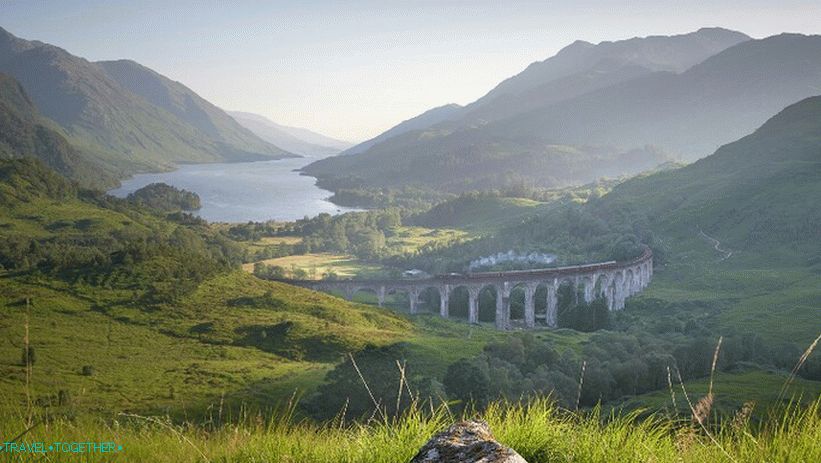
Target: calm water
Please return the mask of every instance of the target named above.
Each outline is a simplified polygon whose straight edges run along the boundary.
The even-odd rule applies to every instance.
[[[300,175],[292,171],[313,161],[310,157],[272,161],[242,163],[182,165],[176,171],[164,173],[140,174],[122,182],[122,186],[108,193],[124,198],[130,193],[151,183],[161,182],[197,193],[201,197],[202,207],[196,214],[210,221],[221,222],[241,222],[274,220],[289,221],[325,212],[333,214],[356,210],[335,205],[326,200],[332,193],[315,186],[315,178]]]

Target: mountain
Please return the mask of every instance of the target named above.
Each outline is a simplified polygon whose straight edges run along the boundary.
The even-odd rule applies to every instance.
[[[337,156],[318,161],[303,168],[304,173],[318,177],[320,186],[336,191],[354,188],[398,188],[406,186],[455,193],[477,190],[502,189],[514,187],[561,187],[592,182],[602,177],[617,177],[651,169],[670,160],[666,153],[650,146],[627,150],[618,150],[607,147],[566,145],[545,143],[529,138],[493,138],[480,131],[455,131],[449,136],[440,138],[435,128],[424,131],[413,131],[389,139],[363,153],[346,156]]]
[[[95,161],[109,172],[121,176],[144,170],[169,169],[177,162],[205,162],[273,159],[292,156],[287,152],[267,143],[242,128],[220,110],[207,103],[190,90],[132,62],[94,63],[73,55],[62,49],[45,43],[20,39],[0,28],[0,72],[5,72],[18,80],[42,115],[63,127],[69,141],[84,157]]]
[[[336,139],[302,128],[280,125],[263,116],[251,113],[235,111],[229,111],[228,114],[244,127],[262,139],[277,146],[294,153],[311,157],[325,157],[334,155],[352,146],[351,143]]]
[[[89,187],[99,187],[114,182],[113,178],[102,173],[96,165],[84,159],[69,143],[59,130],[56,124],[43,120],[19,83],[8,75],[0,74],[0,148],[0,159],[12,159],[34,157],[64,176],[77,180],[81,185]]]
[[[628,181],[616,187],[594,207],[603,214],[628,208],[641,211],[659,232],[669,236],[696,235],[701,231],[720,238],[725,247],[743,252],[737,259],[744,259],[743,254],[769,255],[779,253],[805,264],[815,258],[816,265],[821,263],[821,97],[811,97],[791,105],[770,119],[753,133],[718,149],[714,154],[685,167]]]
[[[422,130],[443,122],[455,127],[466,127],[508,117],[547,104],[567,99],[640,76],[659,71],[680,72],[729,47],[750,39],[743,33],[720,28],[702,28],[695,32],[671,36],[654,36],[594,44],[579,40],[561,50],[554,56],[543,61],[533,63],[520,73],[503,81],[483,97],[463,108],[454,104],[432,109],[389,130],[384,133],[343,153],[353,154],[365,151],[374,145],[391,137],[413,130]]]
[[[641,74],[634,78],[535,109],[498,120],[461,127],[456,123],[439,124],[422,131],[409,132],[374,146],[366,152],[352,157],[331,158],[307,166],[305,171],[332,187],[342,179],[355,179],[359,186],[383,186],[383,180],[372,175],[376,161],[386,166],[407,164],[417,157],[434,166],[432,158],[461,159],[449,172],[451,184],[463,178],[463,171],[500,167],[484,164],[487,158],[507,158],[503,168],[538,182],[547,174],[557,178],[568,178],[563,166],[551,164],[547,157],[539,167],[525,160],[534,153],[555,145],[614,147],[614,152],[628,152],[637,147],[656,146],[660,151],[691,160],[704,156],[721,145],[748,134],[774,114],[793,102],[821,92],[821,36],[784,34],[759,40],[748,40],[728,48],[679,74],[664,71]],[[429,172],[412,170],[397,176],[403,184],[426,184],[449,191],[450,186],[428,181]],[[639,172],[643,166],[624,163],[620,165],[623,174]],[[540,186],[557,186],[553,182]]]
[[[459,105],[455,104],[449,104],[431,109],[415,117],[402,122],[376,137],[361,143],[344,151],[341,155],[347,155],[360,153],[366,151],[375,145],[396,136],[415,130],[422,130],[439,123],[452,120],[458,118],[462,113],[463,108]]]
[[[485,105],[504,96],[532,94],[539,94],[533,91],[547,84],[569,78],[575,78],[591,71],[597,74],[605,74],[609,71],[627,66],[642,70],[646,73],[662,71],[678,73],[683,71],[713,55],[739,43],[750,40],[749,36],[739,32],[720,28],[702,28],[697,31],[685,34],[669,36],[652,36],[616,41],[606,41],[595,45],[591,43],[579,40],[561,50],[554,56],[543,61],[532,64],[519,74],[503,81],[487,94],[468,107],[470,109]]]
[[[123,87],[135,94],[140,96],[150,103],[167,111],[179,119],[193,126],[201,132],[230,146],[243,147],[251,152],[266,153],[271,147],[237,122],[225,112],[207,101],[185,86],[133,61],[126,60],[102,61],[95,63],[103,68],[107,74]]]
[[[821,36],[783,34],[759,40],[751,40],[729,48],[680,74],[663,72],[655,73],[596,91],[488,125],[482,129],[507,137],[536,136],[545,140],[560,140],[566,143],[598,143],[625,146],[658,145],[690,160],[702,157],[724,144],[748,134],[774,114],[790,104],[821,92]]]

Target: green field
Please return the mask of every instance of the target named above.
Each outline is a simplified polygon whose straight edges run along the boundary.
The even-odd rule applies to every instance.
[[[255,263],[281,267],[288,273],[298,269],[306,272],[308,279],[321,279],[329,272],[340,278],[372,278],[387,275],[391,269],[374,261],[367,261],[348,254],[325,252],[302,253],[267,259],[257,260],[243,264],[243,269],[248,272],[252,272]],[[434,229],[416,226],[398,226],[390,229],[385,240],[385,254],[390,255],[412,254],[427,246],[446,246],[450,243],[468,238],[472,235],[465,231],[446,228],[438,228]],[[294,236],[275,236],[262,238],[245,244],[249,250],[254,251],[270,246],[288,245],[293,246],[301,243],[302,238]]]
[[[437,228],[433,229],[424,227],[412,226],[402,226],[393,228],[386,240],[386,245],[390,250],[391,253],[400,253],[414,252],[427,245],[445,245],[457,240],[469,238],[471,235],[465,231],[448,228]]]
[[[377,275],[383,270],[382,266],[361,261],[354,256],[329,253],[309,253],[262,260],[260,262],[266,265],[280,266],[288,272],[294,269],[300,269],[305,271],[310,279],[322,279],[325,274],[332,272],[341,278],[351,278],[357,276]],[[243,264],[243,269],[247,272],[252,272],[255,262]]]
[[[538,201],[531,199],[515,197],[503,197],[487,195],[466,195],[438,204],[431,209],[414,217],[412,222],[428,227],[448,227],[469,232],[473,235],[481,235],[495,232],[523,221],[530,217],[548,213],[559,200],[571,197],[575,194],[576,189],[567,189],[546,201]]]

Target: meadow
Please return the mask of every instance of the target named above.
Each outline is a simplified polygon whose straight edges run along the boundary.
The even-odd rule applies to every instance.
[[[548,399],[537,399],[526,403],[495,402],[480,413],[471,411],[455,416],[445,405],[432,409],[422,402],[399,417],[379,417],[361,424],[337,421],[319,424],[294,419],[289,407],[281,408],[269,420],[250,413],[225,419],[216,408],[211,422],[202,425],[174,424],[165,419],[123,414],[102,418],[73,419],[36,416],[28,424],[24,416],[5,415],[0,421],[3,429],[23,432],[17,441],[32,442],[106,441],[121,445],[122,451],[105,455],[105,461],[140,461],[190,463],[212,462],[391,463],[409,461],[429,437],[459,418],[479,418],[487,421],[499,441],[515,449],[530,463],[565,462],[674,462],[678,463],[753,462],[811,462],[821,460],[821,419],[818,400],[804,408],[788,406],[767,418],[763,424],[754,418],[758,410],[742,408],[726,426],[717,429],[711,419],[695,420],[692,414],[653,415],[638,422],[637,414],[607,415],[597,408],[586,413],[559,409]],[[100,461],[99,455],[66,456],[52,453],[34,457],[39,461]],[[0,461],[30,461],[19,455],[0,453]]]

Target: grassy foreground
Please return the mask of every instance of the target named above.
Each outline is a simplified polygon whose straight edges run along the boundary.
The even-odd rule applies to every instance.
[[[719,431],[707,431],[712,427],[695,425],[688,416],[654,416],[639,423],[632,414],[616,417],[603,417],[597,412],[582,414],[556,409],[548,399],[537,399],[525,405],[498,403],[490,406],[480,417],[488,422],[499,440],[515,449],[530,463],[563,461],[586,462],[640,461],[645,462],[800,462],[821,461],[821,418],[818,401],[805,408],[787,408],[778,416],[771,416],[760,429],[754,426],[755,418],[742,411]],[[320,425],[293,421],[286,410],[267,422],[249,415],[233,424],[213,425],[171,425],[159,419],[120,415],[109,421],[90,418],[78,421],[62,418],[46,422],[32,429],[21,441],[112,441],[123,447],[122,451],[105,456],[89,455],[69,458],[53,453],[42,459],[38,456],[30,461],[118,461],[187,462],[407,462],[430,436],[456,419],[445,407],[422,413],[423,406],[401,417],[375,421],[366,425],[353,425],[339,422]],[[0,422],[4,435],[15,435],[26,426],[23,417],[5,416]],[[0,461],[29,461],[6,453],[0,453]]]

